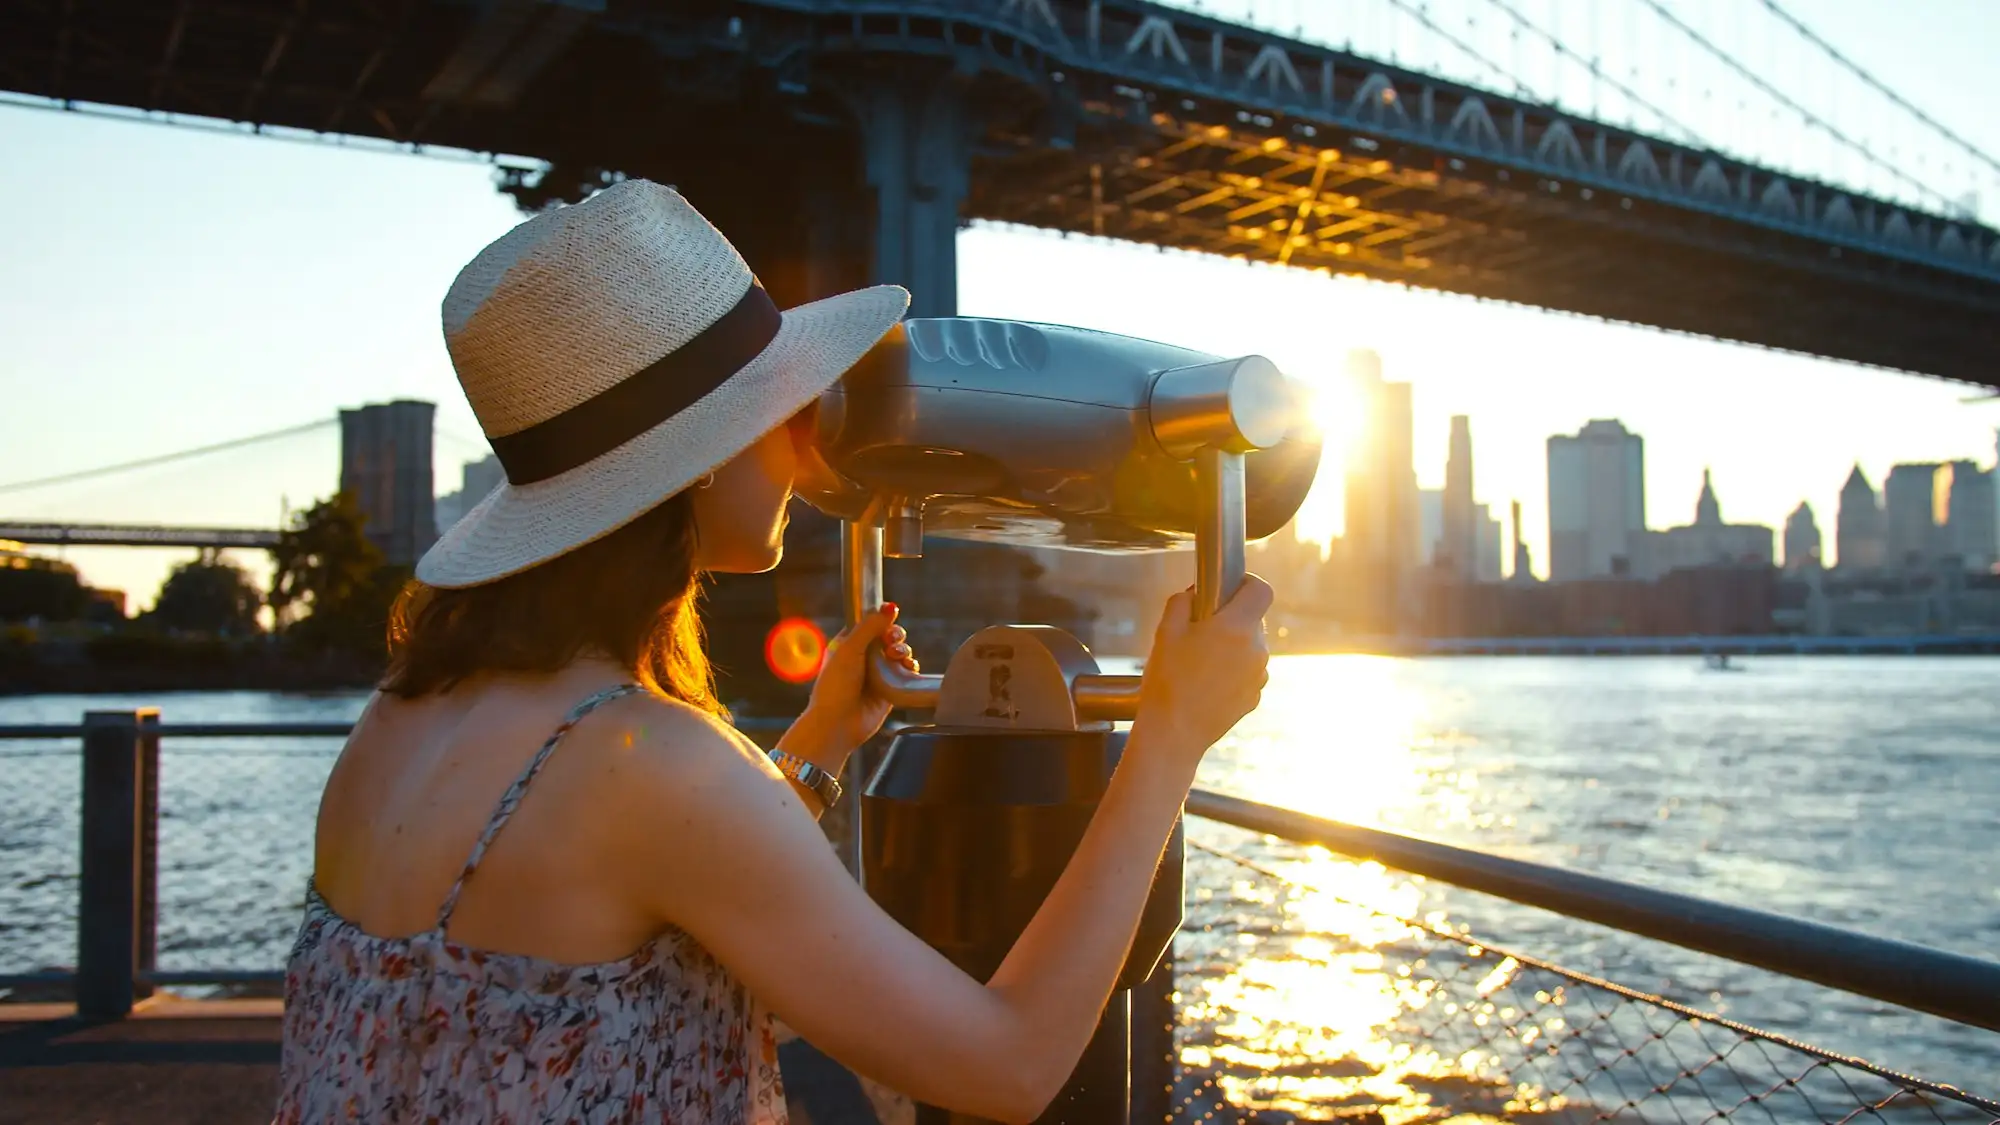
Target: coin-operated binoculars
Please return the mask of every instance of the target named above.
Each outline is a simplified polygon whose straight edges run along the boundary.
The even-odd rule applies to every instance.
[[[1225,359],[1154,342],[1074,328],[976,318],[908,320],[820,400],[816,441],[800,471],[799,494],[843,522],[843,582],[849,622],[880,606],[882,559],[920,557],[923,535],[1105,552],[1150,552],[1194,546],[1197,553],[1197,617],[1216,612],[1244,580],[1246,541],[1278,531],[1296,511],[1315,477],[1321,451],[1297,386],[1262,357]],[[899,731],[861,797],[860,868],[865,888],[890,914],[977,979],[989,979],[1059,877],[1103,795],[1125,739],[1112,722],[1134,717],[1140,677],[1103,674],[1084,645],[1065,631],[1043,624],[1000,624],[979,630],[952,655],[942,675],[910,675],[877,652],[868,673],[875,692],[901,707],[933,712],[933,722]],[[1129,989],[1152,975],[1181,923],[1182,840],[1177,826],[1113,998],[1078,1069],[1041,1120],[1086,1125],[1128,1120]],[[968,1122],[934,1107],[919,1107],[919,1122]]]

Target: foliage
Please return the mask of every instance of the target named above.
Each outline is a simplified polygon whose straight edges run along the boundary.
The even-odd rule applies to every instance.
[[[311,652],[331,652],[385,660],[387,653],[387,626],[390,610],[397,595],[411,576],[409,568],[383,565],[377,567],[364,581],[337,599],[317,602],[314,611],[286,630],[286,640]]]
[[[141,625],[92,637],[83,645],[87,658],[96,667],[173,669],[186,671],[227,670],[238,664],[238,648],[229,641],[217,636],[191,638],[165,635]]]
[[[71,621],[83,616],[88,608],[90,596],[73,568],[44,560],[36,560],[27,566],[0,566],[0,621]]]
[[[147,616],[153,623],[165,628],[226,636],[251,634],[259,631],[257,617],[263,599],[243,568],[220,558],[214,551],[204,551],[197,559],[175,566],[163,585],[153,610]]]
[[[0,689],[22,682],[37,667],[38,659],[35,647],[36,636],[33,628],[17,625],[0,626]]]
[[[269,601],[288,641],[306,650],[381,657],[386,654],[386,625],[389,607],[409,575],[407,568],[387,566],[380,551],[365,535],[365,519],[353,494],[343,492],[298,514],[272,552],[276,570]],[[305,616],[293,620],[294,610],[304,608]]]
[[[353,493],[342,492],[295,515],[292,526],[282,531],[272,554],[275,570],[269,601],[281,624],[289,623],[292,607],[303,606],[310,612],[334,608],[360,591],[384,563],[382,553],[365,535],[365,518]]]

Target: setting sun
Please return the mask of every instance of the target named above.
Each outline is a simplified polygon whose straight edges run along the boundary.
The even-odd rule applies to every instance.
[[[1321,373],[1316,376],[1296,374],[1309,395],[1307,408],[1324,444],[1317,480],[1294,520],[1301,535],[1307,539],[1325,542],[1339,532],[1344,521],[1342,486],[1350,453],[1361,436],[1365,421],[1365,407],[1351,379],[1340,373]]]

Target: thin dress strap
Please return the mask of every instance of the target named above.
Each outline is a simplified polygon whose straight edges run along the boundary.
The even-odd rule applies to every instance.
[[[574,706],[501,797],[440,909],[435,930],[441,934],[448,926],[466,882],[482,859],[489,846],[522,800],[526,789],[561,740],[583,717],[599,707],[620,698],[645,691],[641,685],[628,683],[600,691],[586,698]]]

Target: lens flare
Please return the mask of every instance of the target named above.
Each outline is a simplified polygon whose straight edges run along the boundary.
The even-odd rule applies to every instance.
[[[826,654],[826,639],[822,630],[813,622],[804,618],[793,617],[780,620],[767,635],[764,648],[767,666],[774,676],[786,683],[801,684],[810,682],[818,675]]]

